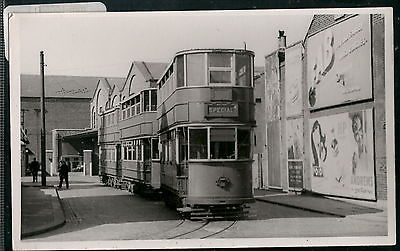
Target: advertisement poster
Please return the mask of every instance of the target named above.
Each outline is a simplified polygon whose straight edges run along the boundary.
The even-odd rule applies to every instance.
[[[280,107],[280,97],[279,80],[278,75],[279,77],[278,69],[279,71],[278,64],[279,64],[278,59],[277,52],[265,58],[267,59],[265,60],[266,64],[266,70],[265,74],[266,84],[265,98],[266,106],[266,112],[267,122],[275,121],[279,119]]]
[[[354,16],[348,19],[316,34],[310,37],[307,44],[307,71],[308,105],[310,109],[315,109],[366,99],[372,98],[371,53],[371,42],[370,19],[368,14]]]
[[[302,79],[302,45],[303,44],[299,43],[295,45],[286,49],[285,54],[285,89],[286,111],[286,116],[291,116],[301,114],[302,110],[302,91],[301,87]]]
[[[309,134],[311,146],[311,155],[310,157],[313,171],[312,182],[312,191],[329,195],[334,195],[355,198],[372,200],[376,199],[375,191],[373,135],[373,114],[372,109],[368,109],[359,111],[344,113],[312,119],[310,121],[310,130]]]
[[[287,142],[288,160],[302,160],[303,158],[303,124],[302,119],[293,119],[291,120],[287,120],[286,125]]]

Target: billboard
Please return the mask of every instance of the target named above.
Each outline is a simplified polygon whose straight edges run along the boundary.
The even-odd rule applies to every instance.
[[[286,49],[285,54],[285,94],[286,112],[286,116],[298,115],[302,113],[302,91],[301,87],[302,81],[302,45],[303,44],[299,43],[295,45]]]
[[[350,112],[310,119],[310,128],[309,135],[311,146],[310,156],[313,172],[311,183],[312,191],[324,194],[363,199],[376,200],[375,187],[375,171],[373,141],[373,116],[372,109],[365,110]]]
[[[265,76],[266,86],[265,92],[266,114],[267,122],[276,121],[274,120],[279,120],[280,114],[280,99],[279,76],[279,64],[277,52],[266,57],[265,64],[266,62],[265,69]]]
[[[370,20],[369,15],[363,14],[348,19],[310,37],[307,43],[307,80],[308,108],[313,109],[326,107],[366,99],[372,98],[372,81],[371,58],[371,39]]]

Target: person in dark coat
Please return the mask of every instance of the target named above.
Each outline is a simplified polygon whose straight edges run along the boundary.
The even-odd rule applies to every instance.
[[[37,177],[38,177],[38,173],[40,166],[39,162],[38,162],[35,157],[32,162],[29,165],[30,170],[32,174],[34,184],[36,182],[38,182]]]
[[[65,180],[67,190],[69,188],[69,184],[68,177],[69,168],[65,161],[60,161],[60,164],[58,169],[59,173],[59,176],[60,180],[58,188],[61,188],[62,186],[63,180]]]

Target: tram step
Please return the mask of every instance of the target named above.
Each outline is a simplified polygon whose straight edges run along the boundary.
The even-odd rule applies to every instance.
[[[204,209],[200,208],[182,207],[184,208],[177,208],[177,211],[183,213],[201,212],[205,211]]]

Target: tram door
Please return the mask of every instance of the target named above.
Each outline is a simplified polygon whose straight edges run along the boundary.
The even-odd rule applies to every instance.
[[[267,154],[268,158],[268,172],[267,170],[268,187],[273,188],[282,188],[281,183],[280,157],[280,139],[279,120],[276,121],[268,122],[267,127],[267,140],[268,150]]]
[[[118,144],[116,146],[116,156],[115,154],[116,162],[116,175],[119,177],[123,176],[122,175],[122,171],[121,154],[121,146],[122,145]]]

